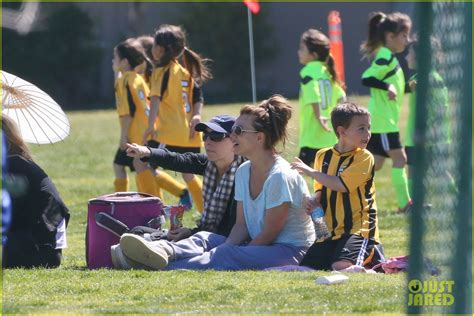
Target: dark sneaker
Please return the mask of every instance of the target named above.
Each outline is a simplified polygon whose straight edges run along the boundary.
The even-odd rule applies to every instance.
[[[192,202],[190,194],[188,190],[186,188],[181,195],[179,201],[179,205],[183,205],[185,206],[185,210],[190,210],[192,207]]]

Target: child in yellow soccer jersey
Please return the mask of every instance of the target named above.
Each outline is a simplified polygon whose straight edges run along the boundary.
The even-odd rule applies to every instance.
[[[121,73],[121,76],[117,79],[116,84],[117,110],[120,117],[121,129],[120,147],[117,152],[114,161],[114,168],[116,176],[115,185],[115,191],[128,191],[128,180],[124,167],[129,166],[131,170],[137,170],[137,187],[139,191],[162,197],[160,184],[165,183],[164,188],[171,193],[182,198],[181,204],[190,204],[184,200],[189,200],[186,188],[164,172],[158,172],[145,163],[138,159],[134,160],[127,156],[123,148],[127,142],[134,142],[141,143],[143,135],[148,125],[149,105],[149,88],[142,76],[138,74],[136,70],[140,68],[145,62],[149,64],[145,56],[143,49],[135,39],[130,39],[119,44],[114,50],[114,55],[113,68],[116,73]],[[147,142],[154,142],[150,138]]]
[[[145,57],[142,49],[131,40],[127,40],[118,44],[114,50],[113,68],[116,73],[121,73],[121,77],[117,78],[115,86],[117,111],[120,119],[120,124],[121,130],[119,148],[116,153],[114,160],[115,184],[115,191],[128,191],[128,180],[125,168],[127,165],[132,171],[138,168],[142,171],[137,173],[137,185],[139,191],[155,195],[157,195],[156,183],[153,181],[146,183],[139,178],[147,177],[147,173],[153,173],[149,169],[146,164],[138,159],[134,160],[127,156],[125,151],[127,142],[141,142],[142,136],[147,127],[147,118],[149,111],[148,99],[149,89],[143,78],[134,71],[134,68],[145,62]]]
[[[204,81],[211,78],[210,74],[200,56],[185,46],[185,35],[181,27],[170,25],[163,25],[155,32],[153,51],[154,57],[158,64],[152,73],[151,82],[151,107],[148,128],[144,135],[145,139],[155,132],[155,119],[157,124],[156,137],[161,147],[179,153],[191,152],[199,153],[202,142],[200,133],[194,131],[194,127],[201,121],[202,95],[199,87]],[[197,176],[190,174],[182,174],[198,210],[203,211],[202,182]],[[185,67],[180,64],[178,60],[182,56]]]
[[[314,160],[316,153],[319,149],[334,145],[338,141],[333,132],[329,117],[331,110],[336,106],[338,102],[345,100],[345,93],[340,84],[338,83],[333,59],[330,55],[330,41],[324,34],[314,29],[309,29],[302,34],[298,54],[299,60],[304,66],[300,72],[300,93],[299,97],[300,109],[300,122],[299,145],[300,149],[299,158],[309,166],[313,165]]]
[[[317,206],[321,206],[325,213],[324,217],[330,234],[326,239],[318,239],[308,250],[300,265],[320,270],[337,270],[356,271],[363,266],[370,266],[377,257],[375,247],[379,242],[377,211],[374,180],[374,159],[371,153],[365,149],[371,136],[370,129],[370,115],[367,110],[352,103],[341,103],[331,113],[331,122],[338,139],[336,146],[318,150],[313,170],[297,158],[291,167],[315,179],[314,180],[315,197],[311,198],[307,206],[308,214]]]
[[[187,190],[185,185],[181,184],[168,174],[166,172],[155,170],[155,179],[159,195],[162,199],[161,188],[180,198],[179,203],[186,206],[187,208],[191,208],[191,201],[188,190]],[[153,57],[152,50],[154,39],[153,37],[144,35],[134,39],[136,43],[142,47],[144,53],[147,58],[147,62],[135,67],[135,71],[142,76],[149,87],[150,87],[150,81],[152,72],[154,68],[155,61]],[[157,143],[153,138],[145,144],[153,147],[157,147]]]

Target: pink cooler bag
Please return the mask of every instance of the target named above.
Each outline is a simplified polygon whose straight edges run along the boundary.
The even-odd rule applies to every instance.
[[[105,213],[122,222],[130,228],[137,226],[146,226],[149,221],[164,214],[163,209],[163,204],[159,198],[147,194],[134,192],[120,192],[104,195],[88,201],[88,213],[86,233],[86,259],[88,268],[93,269],[107,267],[113,267],[111,256],[110,247],[115,244],[119,243],[119,237],[97,225],[95,218],[97,213],[101,212]]]

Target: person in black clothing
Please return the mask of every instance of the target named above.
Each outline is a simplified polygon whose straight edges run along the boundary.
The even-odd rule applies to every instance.
[[[43,267],[54,268],[60,265],[62,257],[62,248],[67,247],[66,236],[66,229],[70,215],[56,188],[48,176],[33,160],[27,146],[21,137],[17,127],[13,121],[7,117],[2,116],[2,129],[6,139],[8,150],[8,188],[11,194],[12,206],[12,214],[11,225],[7,234],[7,241],[3,251],[2,267],[7,268],[21,267],[26,268]]]
[[[205,207],[203,215],[197,228],[191,229],[184,227],[168,233],[169,239],[176,241],[186,238],[200,231],[207,231],[228,236],[235,222],[234,180],[235,172],[245,158],[234,155],[233,144],[229,137],[231,129],[235,121],[235,117],[224,115],[215,117],[206,123],[199,123],[195,130],[203,132],[206,154],[187,153],[181,154],[168,151],[164,149],[154,149],[149,147],[132,144],[127,145],[127,154],[132,157],[138,157],[150,163],[155,168],[159,166],[163,168],[180,172],[204,175],[203,188],[204,203]]]
[[[138,157],[148,162],[154,167],[161,167],[179,172],[203,175],[203,185],[204,211],[198,226],[192,229],[185,227],[169,232],[168,239],[173,241],[160,240],[155,242],[150,242],[150,247],[165,247],[171,253],[175,254],[174,248],[179,247],[181,241],[196,234],[213,233],[227,237],[235,223],[236,213],[236,203],[234,199],[234,180],[237,169],[246,160],[242,157],[234,154],[233,144],[229,137],[236,117],[225,115],[213,117],[209,122],[196,124],[195,130],[203,132],[203,137],[207,154],[188,153],[180,154],[161,149],[155,149],[135,144],[127,144],[127,154],[132,157]],[[116,268],[129,268],[133,267],[140,268],[134,260],[130,260],[118,245],[112,247],[112,257],[116,257],[116,261],[124,263]],[[195,256],[194,249],[178,249],[177,256]]]

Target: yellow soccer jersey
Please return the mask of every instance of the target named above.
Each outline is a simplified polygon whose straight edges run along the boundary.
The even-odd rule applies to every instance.
[[[151,79],[151,96],[155,96],[161,98],[157,123],[158,134],[156,138],[158,142],[168,145],[182,147],[201,147],[202,143],[201,137],[201,133],[195,133],[193,138],[189,139],[189,123],[192,118],[193,106],[192,94],[193,90],[194,82],[189,72],[176,61],[172,61],[169,65],[155,69],[152,74]],[[163,80],[164,76],[168,76],[168,83],[162,95],[161,94]]]
[[[128,133],[128,141],[140,144],[142,143],[143,135],[148,126],[149,106],[149,88],[142,76],[133,71],[128,71],[123,74],[116,82],[115,86],[117,111],[119,116],[124,116],[128,115],[132,117],[132,121]]]
[[[364,149],[358,148],[350,152],[341,154],[333,147],[320,150],[317,154],[315,160],[314,169],[331,176],[338,176],[347,190],[345,193],[334,191],[314,180],[314,187],[315,191],[321,191],[321,203],[322,207],[325,211],[325,219],[333,240],[339,239],[343,235],[352,234],[356,234],[369,239],[373,239],[378,242],[379,238],[376,199],[374,180],[374,159],[371,153]]]

